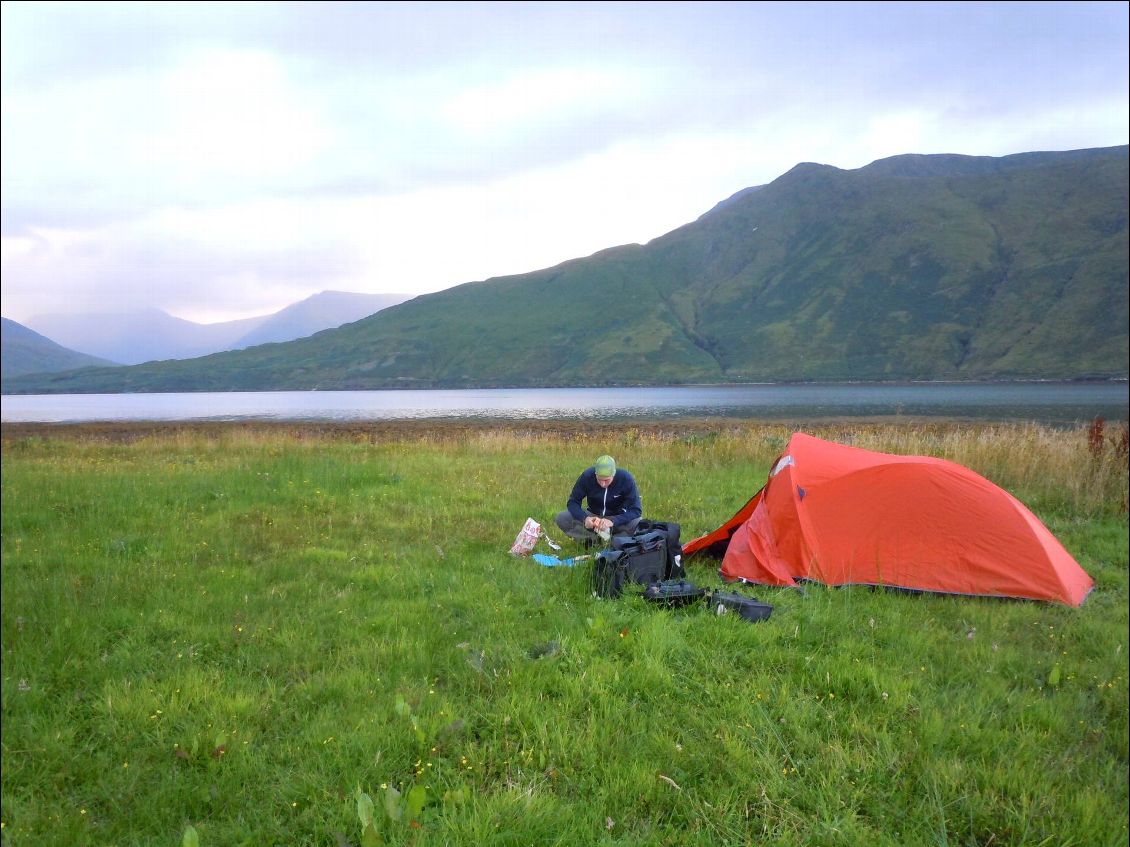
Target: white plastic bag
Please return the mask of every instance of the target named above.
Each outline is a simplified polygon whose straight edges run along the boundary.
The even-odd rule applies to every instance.
[[[532,518],[528,518],[510,549],[510,553],[515,556],[527,556],[533,551],[542,533],[542,526]]]

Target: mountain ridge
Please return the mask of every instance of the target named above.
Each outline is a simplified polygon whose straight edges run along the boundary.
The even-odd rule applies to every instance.
[[[399,304],[357,322],[296,341],[193,360],[41,380],[5,380],[4,391],[365,389],[403,387],[495,387],[813,381],[970,380],[1096,377],[1125,378],[1127,370],[1127,145],[1076,151],[1023,153],[1000,158],[906,154],[849,171],[815,163],[800,163],[770,183],[737,192],[695,220],[642,245],[619,245],[542,270],[467,283]]]

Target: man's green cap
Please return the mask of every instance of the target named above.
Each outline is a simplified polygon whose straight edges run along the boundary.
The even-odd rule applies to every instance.
[[[615,475],[616,471],[616,465],[614,459],[608,455],[603,455],[598,458],[594,464],[594,468],[595,472],[598,477],[611,477]]]

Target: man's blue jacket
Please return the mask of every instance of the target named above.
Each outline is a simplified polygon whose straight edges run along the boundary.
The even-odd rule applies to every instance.
[[[567,510],[579,521],[583,521],[589,514],[609,518],[615,528],[642,517],[642,501],[632,473],[618,467],[608,488],[602,488],[597,481],[594,467],[588,467],[577,479],[567,503]],[[582,500],[587,500],[587,510],[581,506]]]

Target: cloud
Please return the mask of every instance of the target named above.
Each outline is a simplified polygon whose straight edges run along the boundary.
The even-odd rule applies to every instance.
[[[153,133],[140,132],[137,154],[156,172],[175,173],[182,182],[235,179],[258,184],[285,178],[287,173],[307,165],[329,150],[333,137],[310,104],[302,99],[288,79],[280,61],[271,55],[253,51],[207,51],[195,52],[156,83],[153,98],[158,105]]]
[[[5,3],[2,8],[2,225],[5,316],[141,300],[186,316],[236,317],[273,311],[322,289],[423,293],[482,278],[534,270],[618,244],[649,240],[688,222],[740,189],[770,181],[804,160],[853,169],[890,154],[939,152],[990,155],[1128,143],[1127,22],[1124,3],[710,3]]]
[[[533,127],[566,127],[579,116],[611,112],[620,104],[623,97],[638,94],[641,87],[629,74],[610,69],[564,68],[546,68],[514,74],[492,84],[472,86],[458,91],[441,106],[441,113],[448,127],[460,138],[480,138],[517,133],[527,134]]]
[[[91,230],[41,230],[32,235],[3,239],[0,254],[6,296],[25,298],[36,305],[33,314],[80,312],[130,312],[156,305],[168,311],[221,320],[269,313],[306,296],[312,282],[318,291],[341,288],[341,281],[355,279],[360,264],[353,246],[339,239],[318,239],[322,232],[290,244],[263,238],[241,239],[242,228],[229,226],[223,215],[166,213],[149,220]],[[209,313],[208,303],[223,303],[223,308]],[[162,296],[155,302],[152,295],[155,290]]]

